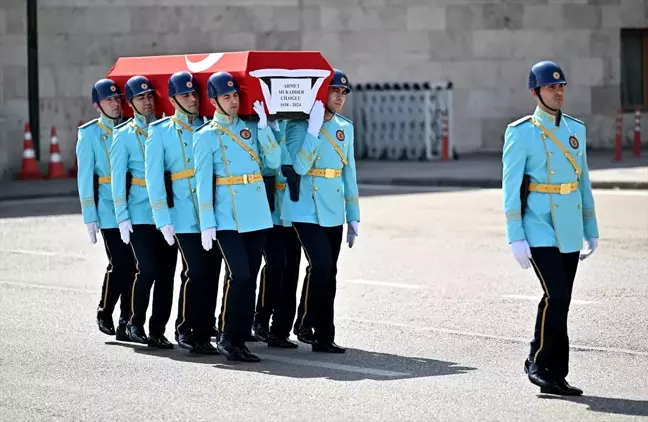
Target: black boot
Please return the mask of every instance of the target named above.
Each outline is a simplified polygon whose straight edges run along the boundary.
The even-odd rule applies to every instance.
[[[115,331],[114,322],[113,324],[112,318],[101,317],[98,313],[97,318],[97,323],[99,330],[103,333],[107,335],[112,336],[116,334]]]
[[[268,347],[278,348],[282,348],[291,349],[298,348],[297,344],[290,341],[288,337],[283,337],[274,335],[270,335],[270,336],[267,342]]]
[[[126,333],[131,341],[143,344],[148,344],[148,339],[146,335],[145,331],[143,327],[135,326],[127,323],[126,328]]]
[[[312,351],[315,352],[331,353],[336,354],[340,354],[345,353],[346,349],[343,348],[337,345],[332,341],[328,342],[317,341],[312,344]]]
[[[163,335],[150,335],[148,339],[148,346],[152,348],[163,349],[173,349],[174,347],[172,343],[168,341],[168,339]]]

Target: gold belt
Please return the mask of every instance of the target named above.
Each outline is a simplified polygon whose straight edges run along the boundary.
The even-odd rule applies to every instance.
[[[240,176],[218,177],[216,180],[216,185],[226,185],[243,184],[247,184],[262,181],[263,179],[262,174],[247,174]]]
[[[276,183],[275,185],[275,189],[278,190],[285,190],[287,185],[286,183]]]
[[[133,177],[131,180],[131,184],[140,186],[145,187],[146,185],[145,179],[137,178]]]
[[[98,179],[98,184],[107,184],[111,183],[111,176],[109,175],[107,176],[99,176]]]
[[[171,175],[171,180],[174,181],[185,179],[192,177],[196,174],[194,169],[188,169],[179,172],[173,173]]]
[[[342,170],[338,169],[312,169],[307,172],[307,176],[308,175],[326,178],[331,178],[340,177],[342,173]]]
[[[578,182],[572,182],[574,183],[554,184],[547,184],[529,183],[529,191],[535,192],[546,193],[554,193],[564,195],[568,194],[577,190],[578,188]]]

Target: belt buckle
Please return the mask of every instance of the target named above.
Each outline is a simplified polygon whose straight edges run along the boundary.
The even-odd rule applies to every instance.
[[[334,178],[335,176],[335,169],[326,168],[324,172],[324,177],[327,178]]]
[[[560,184],[560,193],[561,195],[565,195],[571,193],[571,184],[567,183],[562,183],[564,184]]]
[[[245,174],[242,176],[243,180],[243,184],[248,184],[249,182],[248,176],[249,175]]]

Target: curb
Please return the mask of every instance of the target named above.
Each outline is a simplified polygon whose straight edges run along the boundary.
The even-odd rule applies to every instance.
[[[393,179],[372,179],[358,180],[358,184],[377,185],[405,186],[428,187],[463,187],[489,189],[497,189],[502,187],[501,180],[493,179],[473,179],[451,178],[395,178]],[[601,189],[642,190],[648,190],[648,181],[591,181],[592,189]]]
[[[78,197],[78,192],[76,190],[72,191],[55,193],[50,193],[50,192],[42,194],[34,193],[36,194],[10,195],[0,196],[0,204],[4,202],[12,201],[25,200],[46,199],[61,198],[67,198]]]

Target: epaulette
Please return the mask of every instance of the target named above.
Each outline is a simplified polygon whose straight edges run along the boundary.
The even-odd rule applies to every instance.
[[[129,118],[129,119],[125,121],[114,127],[114,131],[115,130],[119,129],[127,124],[131,121],[132,121],[132,118]]]
[[[100,119],[96,118],[92,120],[91,120],[84,124],[78,127],[80,129],[84,128],[96,123],[96,122]]]
[[[531,119],[532,115],[528,115],[508,124],[509,127],[513,127],[518,126],[518,125]]]
[[[344,120],[353,125],[353,121],[346,117],[339,114],[336,114],[336,116],[342,119],[343,120]]]
[[[171,117],[172,116],[167,116],[149,124],[149,126],[154,126],[166,121],[168,121]]]
[[[584,122],[573,117],[569,115],[563,113],[563,117],[569,118],[569,119],[581,124],[581,125],[585,126],[585,124]]]

